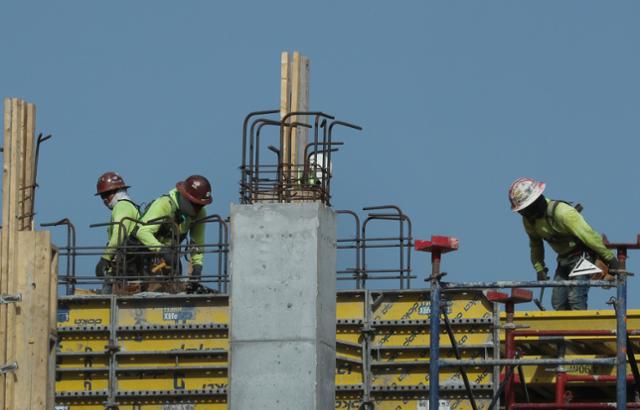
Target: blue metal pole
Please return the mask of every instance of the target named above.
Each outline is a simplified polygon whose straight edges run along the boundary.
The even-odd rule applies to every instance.
[[[625,273],[618,273],[617,278],[616,319],[617,364],[616,369],[617,383],[617,410],[626,410],[627,404],[626,358],[627,354],[627,329],[626,325],[627,315],[627,306],[626,302],[627,292],[627,279]]]
[[[439,278],[434,275],[431,279],[430,304],[430,352],[429,375],[429,409],[439,409],[439,345],[440,323],[440,285]]]

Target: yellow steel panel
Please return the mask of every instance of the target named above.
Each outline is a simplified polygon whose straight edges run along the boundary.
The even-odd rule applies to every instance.
[[[83,299],[75,301],[64,301],[59,304],[57,316],[57,324],[59,327],[70,326],[100,326],[109,325],[110,321],[110,307],[109,300],[102,299],[94,300]]]
[[[364,293],[338,294],[336,310],[337,314],[337,319],[364,319]]]
[[[427,333],[429,328],[393,326],[395,327],[377,327],[372,344],[380,346],[428,346],[430,342],[430,338]],[[486,327],[472,326],[466,327],[458,327],[454,328],[456,340],[459,346],[470,345],[490,345],[493,339],[492,330]],[[449,338],[445,333],[441,333],[440,338],[440,346],[451,346]]]
[[[428,320],[430,311],[429,293],[425,291],[395,291],[382,293],[382,301],[373,313],[373,320]],[[446,293],[445,297],[447,301],[447,309],[450,319],[473,318],[492,318],[492,304],[486,300],[482,292],[471,292]]]
[[[428,399],[411,399],[401,400],[397,399],[381,400],[374,400],[376,410],[428,410]],[[471,410],[472,408],[469,402],[463,399],[444,399],[440,401],[439,409],[461,410]],[[479,409],[487,409],[491,400],[489,399],[480,399],[476,398],[476,403]],[[357,410],[357,407],[352,408]]]
[[[363,383],[363,375],[361,366],[356,364],[347,362],[337,361],[336,366],[336,377],[335,381],[336,385],[358,385]]]
[[[97,373],[73,372],[65,372],[57,374],[56,387],[56,392],[70,392],[74,391],[85,392],[105,391],[108,387],[108,375],[107,371],[102,371]]]
[[[70,333],[59,334],[58,349],[63,352],[100,352],[105,351],[105,347],[108,343],[108,335],[105,333],[97,334],[93,334],[86,332],[88,333],[78,333],[68,334]]]
[[[181,367],[204,366],[227,366],[228,364],[226,356],[218,357],[211,357],[173,356],[153,356],[149,355],[139,356],[118,356],[118,367],[147,367],[151,368],[156,367],[166,367],[170,366]]]
[[[134,391],[165,390],[176,390],[215,389],[227,387],[227,374],[226,370],[186,370],[176,369],[171,371],[127,372],[128,373],[117,372],[119,390]]]
[[[134,401],[130,399],[125,400],[119,399],[120,409],[150,410],[171,410],[170,404],[158,404],[156,399],[143,397]],[[177,405],[173,409],[213,410],[228,410],[228,406],[224,400],[213,400],[200,399],[196,400],[192,400],[192,407],[181,407]],[[67,401],[66,404],[58,404],[58,406],[64,406],[59,410],[104,410],[104,405],[100,402],[80,403],[72,401]]]
[[[337,333],[336,335],[337,341],[342,341],[346,343],[355,344],[360,345],[362,341],[362,334],[360,330],[360,326],[338,326],[336,331]]]
[[[228,324],[229,320],[228,313],[228,307],[221,302],[226,300],[217,299],[205,300],[201,299],[185,300],[142,299],[136,300],[127,299],[119,301],[118,320],[118,326],[149,325],[190,324]]]
[[[426,362],[424,366],[411,366],[399,367],[401,366],[386,367],[374,366],[372,374],[372,386],[421,386],[429,384],[428,366]],[[475,367],[473,368],[467,368],[467,374],[471,382],[486,384],[491,382],[491,367]],[[462,384],[462,379],[460,374],[457,369],[449,368],[441,369],[439,379],[441,383],[449,382]]]
[[[224,330],[207,330],[203,331],[189,330],[184,331],[152,332],[134,332],[120,333],[118,337],[121,350],[129,352],[138,351],[167,351],[179,349],[184,350],[192,349],[196,350],[219,349],[223,349],[228,350],[228,345],[227,332]]]
[[[108,356],[83,356],[79,357],[77,356],[71,357],[65,356],[67,357],[57,356],[57,368],[108,368]]]

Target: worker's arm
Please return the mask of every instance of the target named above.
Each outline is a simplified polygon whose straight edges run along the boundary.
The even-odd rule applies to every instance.
[[[158,223],[153,223],[147,225],[141,224],[138,229],[136,236],[139,241],[153,252],[160,252],[164,245],[157,239],[155,235],[162,225]],[[171,205],[171,198],[164,196],[155,200],[142,218],[143,223],[156,220],[158,221],[164,218],[170,217],[173,213],[173,209]]]
[[[111,262],[118,247],[120,247],[133,229],[133,222],[128,220],[122,220],[127,217],[136,219],[137,215],[137,211],[131,203],[124,201],[120,201],[113,207],[111,221],[114,225],[109,228],[110,235],[106,250],[102,257],[102,258]],[[124,226],[124,233],[122,227]]]
[[[194,266],[198,265],[202,267],[204,256],[204,251],[203,247],[205,243],[205,223],[199,223],[197,224],[193,224],[190,228],[190,236],[192,243],[191,261]],[[205,208],[203,207],[198,214],[193,220],[198,220],[206,217],[207,216]]]
[[[543,240],[540,236],[538,236],[535,230],[530,222],[523,218],[523,222],[525,230],[529,238],[530,254],[532,264],[536,272],[543,272],[545,269],[545,263],[544,258],[545,254]]]
[[[557,215],[557,219],[560,225],[583,243],[587,247],[597,254],[599,258],[608,263],[614,258],[614,254],[606,247],[601,236],[588,224],[580,213],[569,205],[561,209],[559,205]]]

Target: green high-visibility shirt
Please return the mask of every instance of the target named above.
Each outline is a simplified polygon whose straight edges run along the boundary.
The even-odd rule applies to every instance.
[[[559,202],[554,212],[551,226],[546,215],[532,222],[523,217],[525,230],[529,237],[531,254],[531,261],[536,271],[540,271],[545,268],[543,239],[547,242],[558,255],[557,259],[559,260],[576,252],[581,244],[592,250],[603,262],[608,262],[615,256],[604,244],[602,237],[588,224],[580,213],[573,207],[563,202]],[[547,203],[551,202],[547,198]]]
[[[111,222],[117,224],[110,225],[107,231],[108,237],[108,245],[102,257],[107,260],[112,260],[116,251],[129,236],[135,227],[137,223],[124,218],[130,218],[136,220],[140,217],[138,208],[131,202],[127,200],[121,200],[116,203],[112,210],[111,217]],[[126,232],[121,232],[123,226]]]
[[[206,211],[203,206],[196,217],[192,218],[179,211],[178,198],[179,193],[176,189],[172,189],[169,193],[158,198],[152,203],[141,219],[142,223],[165,218],[169,221],[174,221],[179,224],[179,234],[182,239],[188,232],[193,245],[191,253],[191,261],[193,265],[202,265],[204,256],[203,253],[203,247],[205,240],[205,225],[201,223],[193,224],[193,221],[206,217]],[[171,230],[171,223],[140,225],[136,235],[138,240],[153,252],[161,252],[162,246],[177,245],[172,243]]]

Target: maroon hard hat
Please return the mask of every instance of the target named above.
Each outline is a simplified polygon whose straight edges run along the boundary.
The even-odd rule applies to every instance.
[[[106,172],[99,177],[97,184],[97,191],[96,196],[101,195],[108,192],[115,191],[119,189],[125,189],[129,187],[124,181],[120,175],[115,172]]]
[[[186,199],[195,204],[200,205],[207,205],[211,203],[213,199],[211,186],[206,177],[199,175],[193,175],[188,177],[185,181],[181,181],[176,184],[177,189]]]

